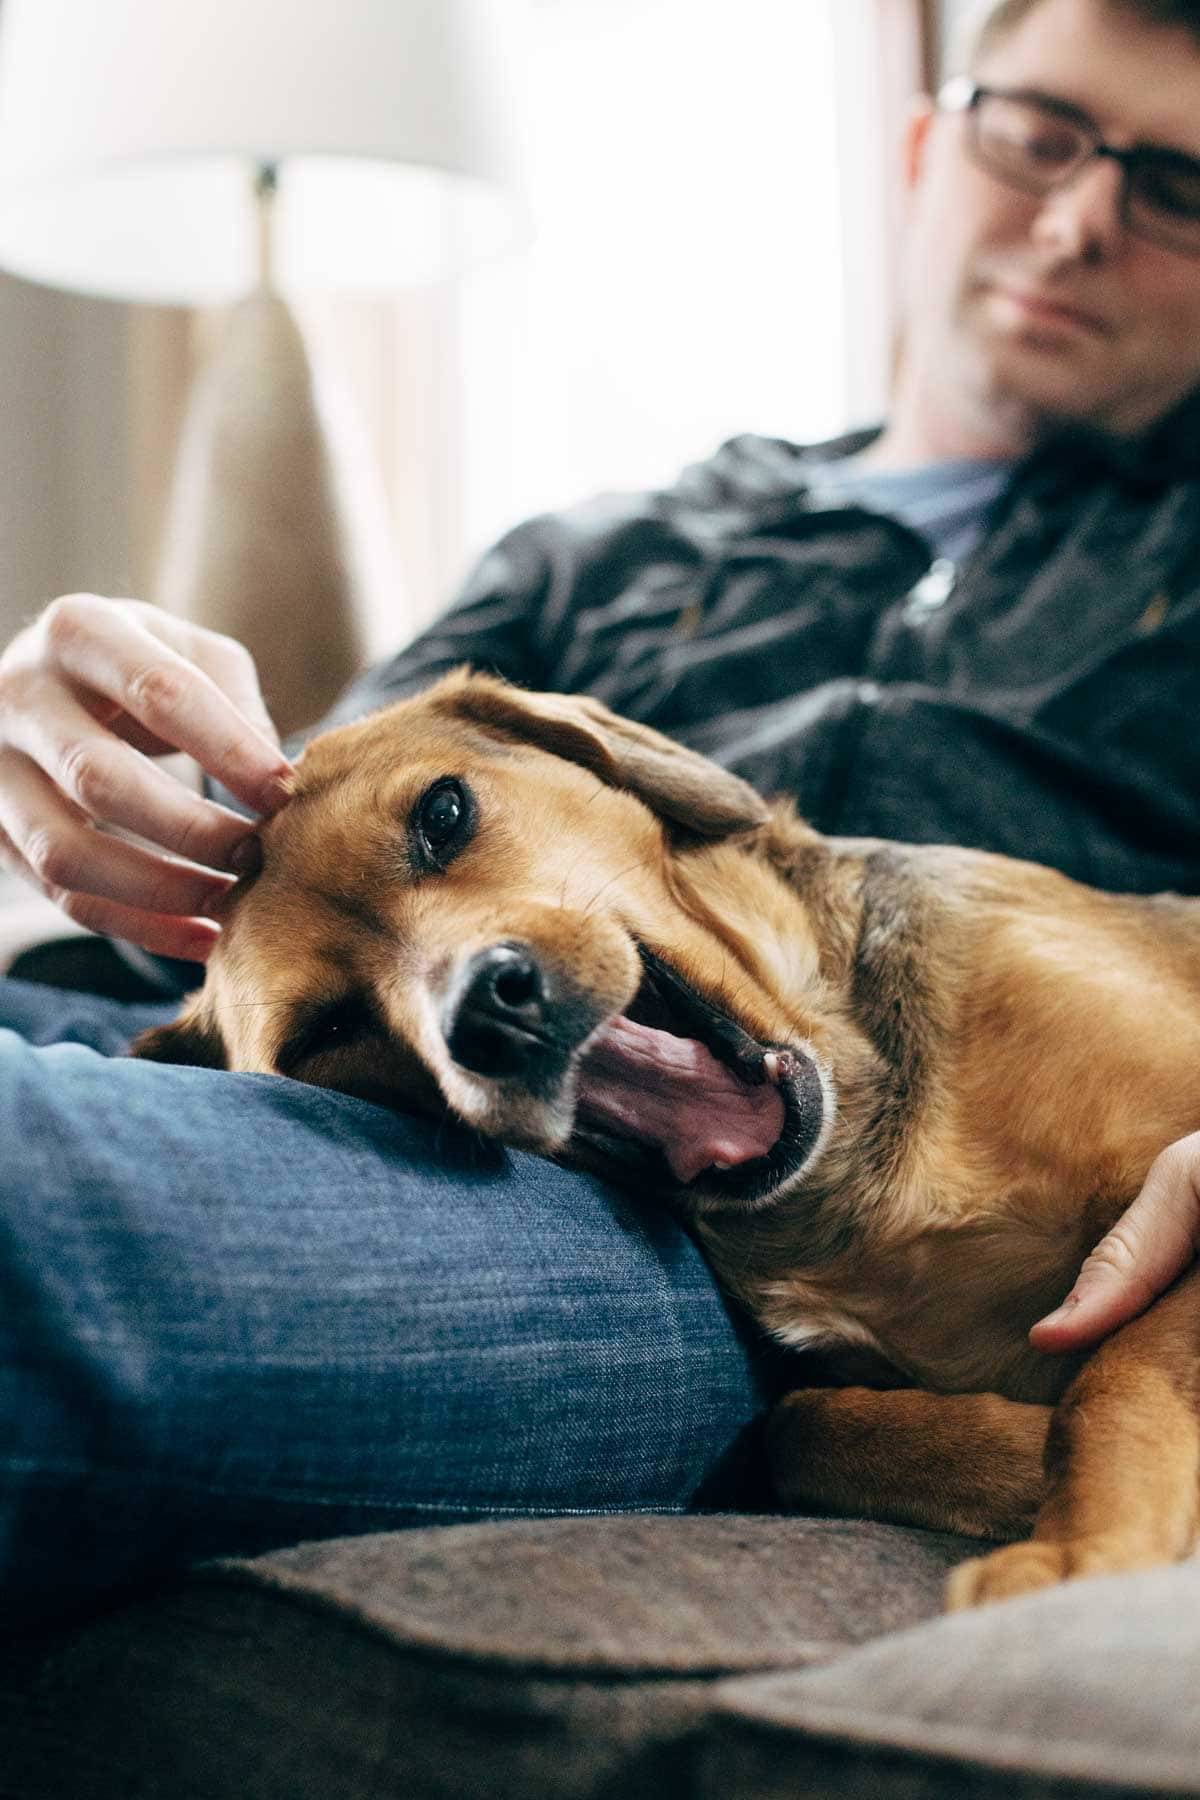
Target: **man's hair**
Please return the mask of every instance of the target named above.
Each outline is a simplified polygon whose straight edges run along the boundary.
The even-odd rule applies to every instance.
[[[980,0],[976,6],[968,9],[967,15],[951,40],[950,72],[970,70],[983,55],[1020,25],[1045,0]],[[1200,48],[1200,0],[1098,0],[1098,4],[1135,17],[1147,25],[1188,30]]]

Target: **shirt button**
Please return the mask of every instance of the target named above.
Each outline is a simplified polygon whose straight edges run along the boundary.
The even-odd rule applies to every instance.
[[[912,616],[919,616],[935,611],[946,603],[953,591],[957,580],[957,565],[948,558],[937,558],[910,591],[906,601],[906,611]]]

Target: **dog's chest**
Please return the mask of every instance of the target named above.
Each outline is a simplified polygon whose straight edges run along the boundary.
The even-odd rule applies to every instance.
[[[1078,1250],[1075,1240],[1010,1243],[1007,1234],[991,1226],[936,1234],[873,1256],[859,1252],[832,1262],[820,1271],[797,1270],[738,1285],[764,1330],[791,1350],[849,1353],[854,1361],[866,1353],[897,1373],[897,1384],[910,1383],[941,1392],[996,1392],[1025,1402],[1050,1403],[1059,1397],[1078,1366],[1078,1359],[1045,1356],[1028,1345],[1027,1330],[1067,1291]]]

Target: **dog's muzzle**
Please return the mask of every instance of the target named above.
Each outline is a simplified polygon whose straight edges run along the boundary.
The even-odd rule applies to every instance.
[[[514,1080],[536,1097],[552,1097],[561,1084],[573,1054],[604,1015],[577,990],[539,963],[524,945],[502,942],[474,954],[459,971],[443,1006],[442,1029],[450,1055],[461,1067],[492,1080]]]
[[[499,1085],[506,1107],[532,1101],[573,1107],[579,1140],[601,1149],[606,1160],[646,1181],[660,1174],[693,1193],[698,1180],[708,1202],[746,1204],[770,1195],[802,1169],[819,1146],[827,1109],[826,1086],[811,1056],[800,1046],[757,1043],[734,1019],[700,995],[658,956],[642,945],[643,980],[626,1013],[615,1014],[520,942],[508,941],[477,952],[459,966],[442,1006],[441,1025],[449,1054],[460,1068]]]

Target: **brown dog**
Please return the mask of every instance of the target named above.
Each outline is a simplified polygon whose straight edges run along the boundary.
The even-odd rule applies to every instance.
[[[956,1570],[951,1604],[1002,1597],[1084,1573],[1121,1570],[1181,1557],[1194,1546],[1199,1472],[1200,1277],[1191,1274],[1086,1361],[1037,1355],[1025,1332],[1068,1289],[1081,1259],[1138,1190],[1156,1153],[1200,1122],[1200,904],[1101,895],[1042,868],[975,851],[824,838],[729,774],[587,699],[529,694],[460,670],[420,697],[315,740],[300,763],[293,800],[263,828],[263,869],[232,890],[205,984],[178,1022],[142,1039],[139,1055],[290,1075],[389,1105],[451,1113],[479,1131],[596,1169],[685,1208],[721,1278],[783,1343],[850,1347],[869,1362],[871,1386],[804,1390],[781,1403],[770,1424],[773,1468],[784,1501],[1002,1538],[1033,1536]]]

